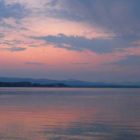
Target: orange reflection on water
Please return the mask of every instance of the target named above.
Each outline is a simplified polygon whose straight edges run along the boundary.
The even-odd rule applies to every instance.
[[[13,92],[10,93],[10,91],[6,89],[1,91],[1,93],[5,92],[9,94],[4,94],[0,95],[0,139],[5,140],[113,140],[117,138],[120,139],[124,139],[124,135],[126,138],[135,138],[135,140],[139,140],[139,132],[140,128],[139,117],[139,96],[132,96],[131,91],[124,91],[122,90],[121,94],[116,92],[118,90],[110,89],[103,89],[100,91],[100,89],[96,90],[96,93],[99,91],[97,95],[95,93],[95,89],[78,89],[80,90],[72,89],[74,90],[68,89],[13,89]],[[21,91],[24,90],[24,93]],[[106,93],[103,91],[106,90]]]
[[[61,125],[62,126],[66,126],[74,122],[79,122],[89,121],[94,119],[94,116],[96,119],[96,114],[100,111],[93,108],[92,109],[92,113],[90,108],[89,112],[87,109],[85,114],[84,110],[77,109],[69,110],[66,108],[60,109],[56,107],[57,108],[50,108],[46,110],[40,110],[42,109],[37,110],[33,109],[34,110],[29,109],[31,110],[26,109],[26,111],[24,110],[8,110],[8,108],[3,108],[5,109],[0,110],[0,126],[12,124],[15,122],[17,122],[21,124],[21,125],[25,125],[27,128],[34,127],[38,128],[39,127],[45,125],[47,125],[51,127],[56,127]]]
[[[36,133],[45,128],[53,130],[54,129],[61,128],[65,129],[70,127],[73,123],[78,122],[85,122],[93,120],[95,118],[96,120],[96,115],[98,112],[99,111],[93,108],[91,113],[91,108],[88,110],[86,110],[86,114],[83,109],[78,109],[62,108],[56,107],[44,109],[26,108],[25,109],[21,108],[17,108],[17,110],[15,106],[14,110],[6,107],[4,108],[0,108],[0,132],[4,135],[5,135],[10,138],[9,139],[13,137],[21,139],[24,138],[29,138],[32,140],[46,140],[46,137],[53,137],[52,134],[46,134],[46,136],[40,133]]]

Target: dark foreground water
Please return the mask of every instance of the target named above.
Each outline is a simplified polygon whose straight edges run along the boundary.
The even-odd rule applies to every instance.
[[[0,140],[140,140],[140,89],[63,89],[31,88],[0,88]]]

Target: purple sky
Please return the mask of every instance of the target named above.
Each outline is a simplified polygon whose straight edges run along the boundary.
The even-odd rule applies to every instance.
[[[129,82],[139,82],[140,76],[139,70],[140,68],[140,7],[139,9],[140,1],[138,0],[71,0],[0,0],[0,76],[13,77],[27,77],[40,78],[63,79],[76,79],[90,81]]]

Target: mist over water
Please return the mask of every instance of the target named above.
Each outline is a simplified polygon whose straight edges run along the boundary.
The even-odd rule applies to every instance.
[[[92,89],[84,88],[86,89],[66,88],[0,88],[0,140],[139,140],[140,138],[140,89]]]

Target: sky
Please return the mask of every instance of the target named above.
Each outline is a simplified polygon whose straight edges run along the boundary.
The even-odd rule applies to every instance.
[[[0,77],[25,77],[40,78],[59,79],[75,79],[87,81],[120,82],[140,82],[140,75],[139,71],[140,67],[140,7],[139,9],[140,1],[138,0],[0,0]]]

